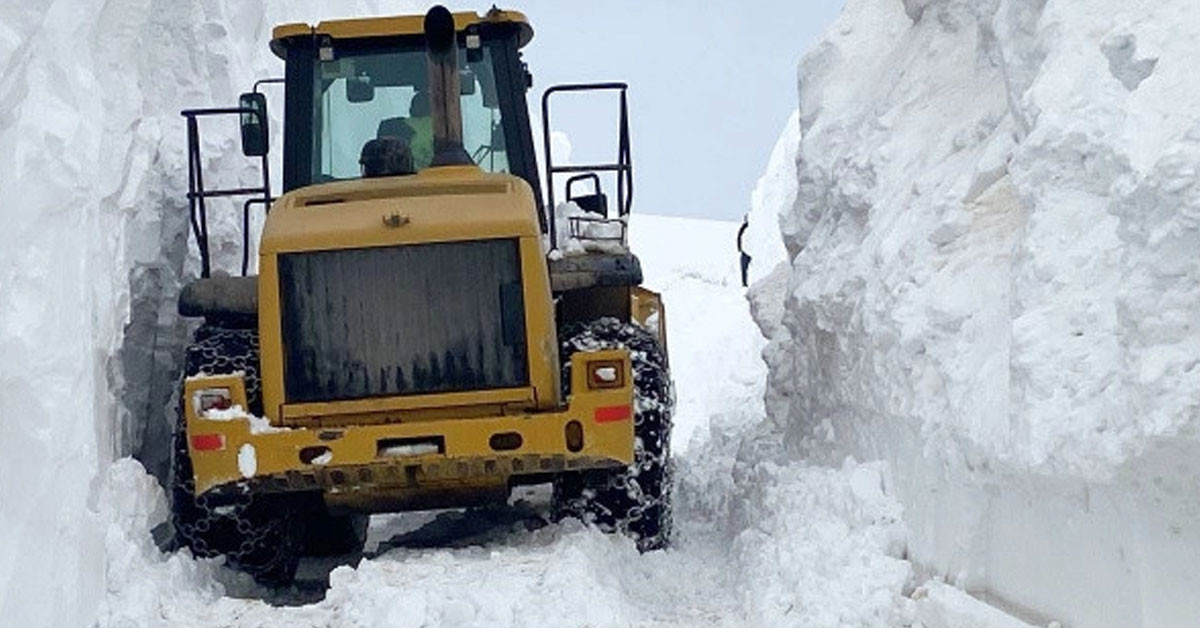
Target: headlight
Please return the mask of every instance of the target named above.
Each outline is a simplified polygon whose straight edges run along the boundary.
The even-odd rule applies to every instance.
[[[593,361],[587,363],[587,379],[589,389],[610,389],[621,388],[625,386],[625,379],[626,367],[624,361]]]
[[[233,405],[232,395],[230,389],[226,388],[206,388],[196,392],[193,398],[193,407],[199,415],[210,410],[229,410]]]

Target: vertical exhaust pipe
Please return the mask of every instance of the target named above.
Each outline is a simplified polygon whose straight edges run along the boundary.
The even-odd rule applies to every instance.
[[[458,42],[453,16],[444,6],[436,5],[429,10],[424,19],[424,31],[427,45],[430,105],[434,140],[434,155],[430,166],[465,165],[475,165],[463,146],[460,76],[458,69]]]

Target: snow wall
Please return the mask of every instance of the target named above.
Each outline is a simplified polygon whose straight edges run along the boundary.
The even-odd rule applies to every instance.
[[[281,75],[282,65],[265,47],[276,22],[316,21],[330,10],[340,14],[379,14],[375,1],[344,3],[332,10],[316,1],[252,3],[235,0],[111,0],[101,3],[36,0],[0,4],[0,150],[9,160],[0,171],[0,187],[5,193],[5,243],[0,246],[0,511],[0,614],[8,625],[90,625],[104,590],[104,510],[99,474],[115,457],[136,454],[156,471],[166,462],[157,446],[167,434],[172,392],[187,328],[175,319],[175,297],[184,278],[196,275],[196,260],[188,254],[186,142],[182,108],[230,105],[259,78]],[[235,120],[203,126],[209,186],[253,181],[258,169],[240,155]],[[234,208],[213,205],[214,255],[233,269],[237,254]],[[414,8],[402,3],[389,3],[389,12]]]
[[[1031,619],[1087,628],[1192,627],[1200,615],[1200,293],[1200,184],[1200,74],[1192,68],[1200,53],[1200,5],[1191,0],[849,0],[843,14],[800,64],[799,135],[796,162],[786,162],[786,134],[758,197],[776,200],[756,207],[751,224],[779,221],[790,264],[757,282],[750,301],[770,342],[765,352],[771,371],[767,404],[776,429],[793,454],[838,463],[846,454],[888,462],[910,532],[909,555],[921,569]]]

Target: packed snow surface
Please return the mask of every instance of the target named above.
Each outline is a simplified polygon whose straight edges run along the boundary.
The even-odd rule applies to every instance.
[[[917,567],[1042,620],[1095,628],[1196,626],[1200,612],[1200,424],[1200,184],[1200,73],[1200,6],[1193,1],[849,0],[843,14],[801,63],[796,164],[775,164],[794,179],[764,177],[782,227],[788,267],[758,281],[752,299],[757,318],[770,339],[768,413],[792,454],[835,461],[846,455],[886,461],[910,531],[909,548]]]

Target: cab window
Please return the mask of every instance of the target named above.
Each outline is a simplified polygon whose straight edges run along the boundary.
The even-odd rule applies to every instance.
[[[416,170],[428,167],[433,157],[432,121],[429,103],[426,52],[421,48],[390,48],[348,53],[331,60],[317,62],[314,85],[313,154],[313,182],[359,178],[361,174],[359,161],[363,146],[370,140],[387,136],[398,138],[407,144]],[[482,169],[492,172],[510,172],[490,47],[485,47],[479,61],[467,62],[465,51],[460,56],[461,101],[464,147]]]

